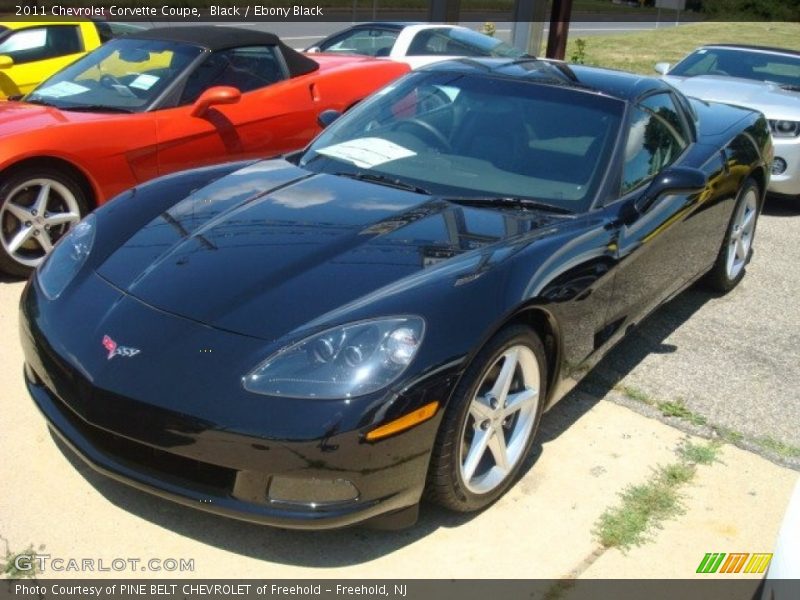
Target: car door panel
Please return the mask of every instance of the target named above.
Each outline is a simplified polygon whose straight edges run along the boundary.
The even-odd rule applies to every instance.
[[[163,174],[190,167],[246,158],[256,158],[274,156],[300,147],[318,130],[314,105],[309,88],[287,81],[263,90],[243,94],[241,100],[236,104],[212,107],[201,116],[190,117],[191,105],[157,112],[159,171]]]

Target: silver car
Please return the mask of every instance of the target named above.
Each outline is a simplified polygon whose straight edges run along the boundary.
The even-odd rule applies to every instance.
[[[772,193],[796,197],[800,196],[800,53],[784,49],[739,45],[718,44],[700,47],[674,66],[664,62],[656,64],[655,69],[662,74],[664,79],[686,95],[704,100],[739,105],[763,112],[769,121],[774,143],[775,156],[772,165],[772,175],[769,189]]]

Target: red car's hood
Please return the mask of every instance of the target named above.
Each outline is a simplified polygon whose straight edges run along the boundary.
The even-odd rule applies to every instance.
[[[18,134],[24,134],[35,130],[74,123],[82,123],[92,121],[116,119],[119,115],[115,115],[85,112],[69,111],[62,111],[56,108],[20,102],[8,101],[10,102],[0,102],[0,139]]]

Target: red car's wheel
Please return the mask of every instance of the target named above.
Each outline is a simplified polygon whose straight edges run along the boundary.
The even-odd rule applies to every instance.
[[[11,275],[26,277],[44,258],[61,237],[88,212],[88,202],[84,191],[78,182],[61,170],[50,168],[26,168],[14,172],[0,186],[0,269]]]

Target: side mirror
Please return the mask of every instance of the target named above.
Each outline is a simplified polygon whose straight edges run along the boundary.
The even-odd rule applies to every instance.
[[[336,110],[332,109],[328,109],[323,111],[318,115],[317,120],[318,125],[323,129],[327,127],[340,117],[342,113]]]
[[[0,55],[0,69],[4,69],[12,67],[14,64],[13,58],[7,55]]]
[[[661,197],[666,194],[689,194],[701,192],[707,185],[707,176],[698,169],[687,167],[675,167],[666,169],[657,175],[644,192],[634,203],[634,207],[639,214],[647,212],[657,201]]]
[[[671,65],[667,62],[659,62],[655,64],[654,69],[657,72],[663,75],[665,75],[669,72]]]
[[[194,117],[199,117],[206,113],[212,106],[238,103],[241,98],[241,93],[237,88],[226,86],[219,86],[210,88],[203,92],[195,102],[190,115]]]

